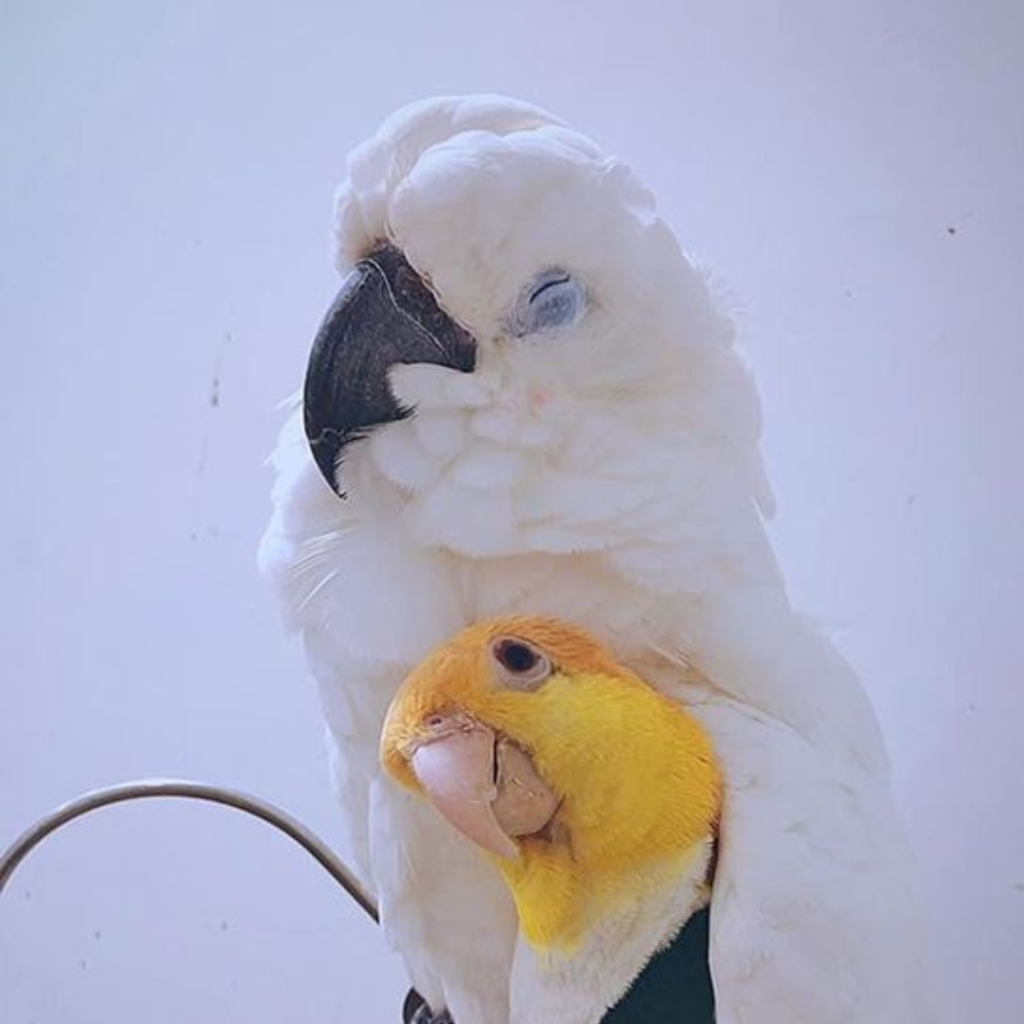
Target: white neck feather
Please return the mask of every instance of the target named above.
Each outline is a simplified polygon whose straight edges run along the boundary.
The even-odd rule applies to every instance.
[[[597,1024],[635,981],[654,954],[670,942],[693,913],[705,906],[708,896],[706,881],[714,844],[709,838],[696,849],[680,875],[675,869],[669,882],[662,874],[654,875],[630,906],[613,911],[597,921],[580,944],[567,954],[546,952],[530,946],[520,933],[513,965],[510,994],[510,1024]]]

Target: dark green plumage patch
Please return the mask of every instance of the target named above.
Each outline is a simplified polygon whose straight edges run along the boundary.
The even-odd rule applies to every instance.
[[[691,917],[669,946],[654,956],[647,966],[623,997],[602,1019],[601,1024],[715,1024],[714,995],[708,961],[709,909],[704,909]],[[403,1021],[407,1024],[453,1024],[446,1010],[434,1017],[420,995],[413,990],[408,993],[403,1011]]]
[[[656,955],[622,998],[602,1019],[602,1024],[715,1024],[714,995],[708,961],[709,910],[705,909],[692,916],[670,945]]]

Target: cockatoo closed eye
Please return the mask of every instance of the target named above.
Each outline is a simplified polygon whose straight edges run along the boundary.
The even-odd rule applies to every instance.
[[[513,337],[522,338],[571,326],[579,321],[586,312],[588,304],[588,293],[586,288],[570,271],[560,268],[551,268],[537,275],[518,297],[509,319],[509,332]]]

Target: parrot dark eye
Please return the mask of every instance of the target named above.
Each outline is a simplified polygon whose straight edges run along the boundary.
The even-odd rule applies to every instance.
[[[513,640],[500,641],[495,650],[495,653],[500,663],[509,671],[515,673],[527,673],[535,667],[539,659],[537,653],[529,646],[521,642]]]
[[[587,296],[583,285],[564,269],[554,268],[542,272],[526,287],[516,303],[510,318],[510,330],[515,337],[523,337],[543,331],[569,326],[579,320],[585,311],[587,303]]]
[[[509,688],[522,690],[536,688],[551,675],[552,667],[548,658],[531,644],[514,636],[497,639],[492,645],[491,650],[495,663],[496,672],[501,684]]]

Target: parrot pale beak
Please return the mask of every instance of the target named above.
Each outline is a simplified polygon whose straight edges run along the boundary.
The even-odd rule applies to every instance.
[[[304,391],[304,424],[313,457],[332,489],[340,492],[335,474],[344,446],[366,435],[374,427],[406,417],[412,411],[399,405],[388,386],[388,371],[395,364],[430,363],[469,373],[475,368],[476,340],[443,311],[428,286],[396,248],[385,244],[357,263],[325,316],[314,341],[308,365]]]
[[[461,713],[435,715],[426,724],[428,737],[416,745],[409,758],[412,769],[430,802],[452,826],[481,847],[501,857],[517,857],[519,850],[513,839],[542,832],[552,819],[560,803],[558,797],[539,775],[528,755],[517,746],[485,725]]]

